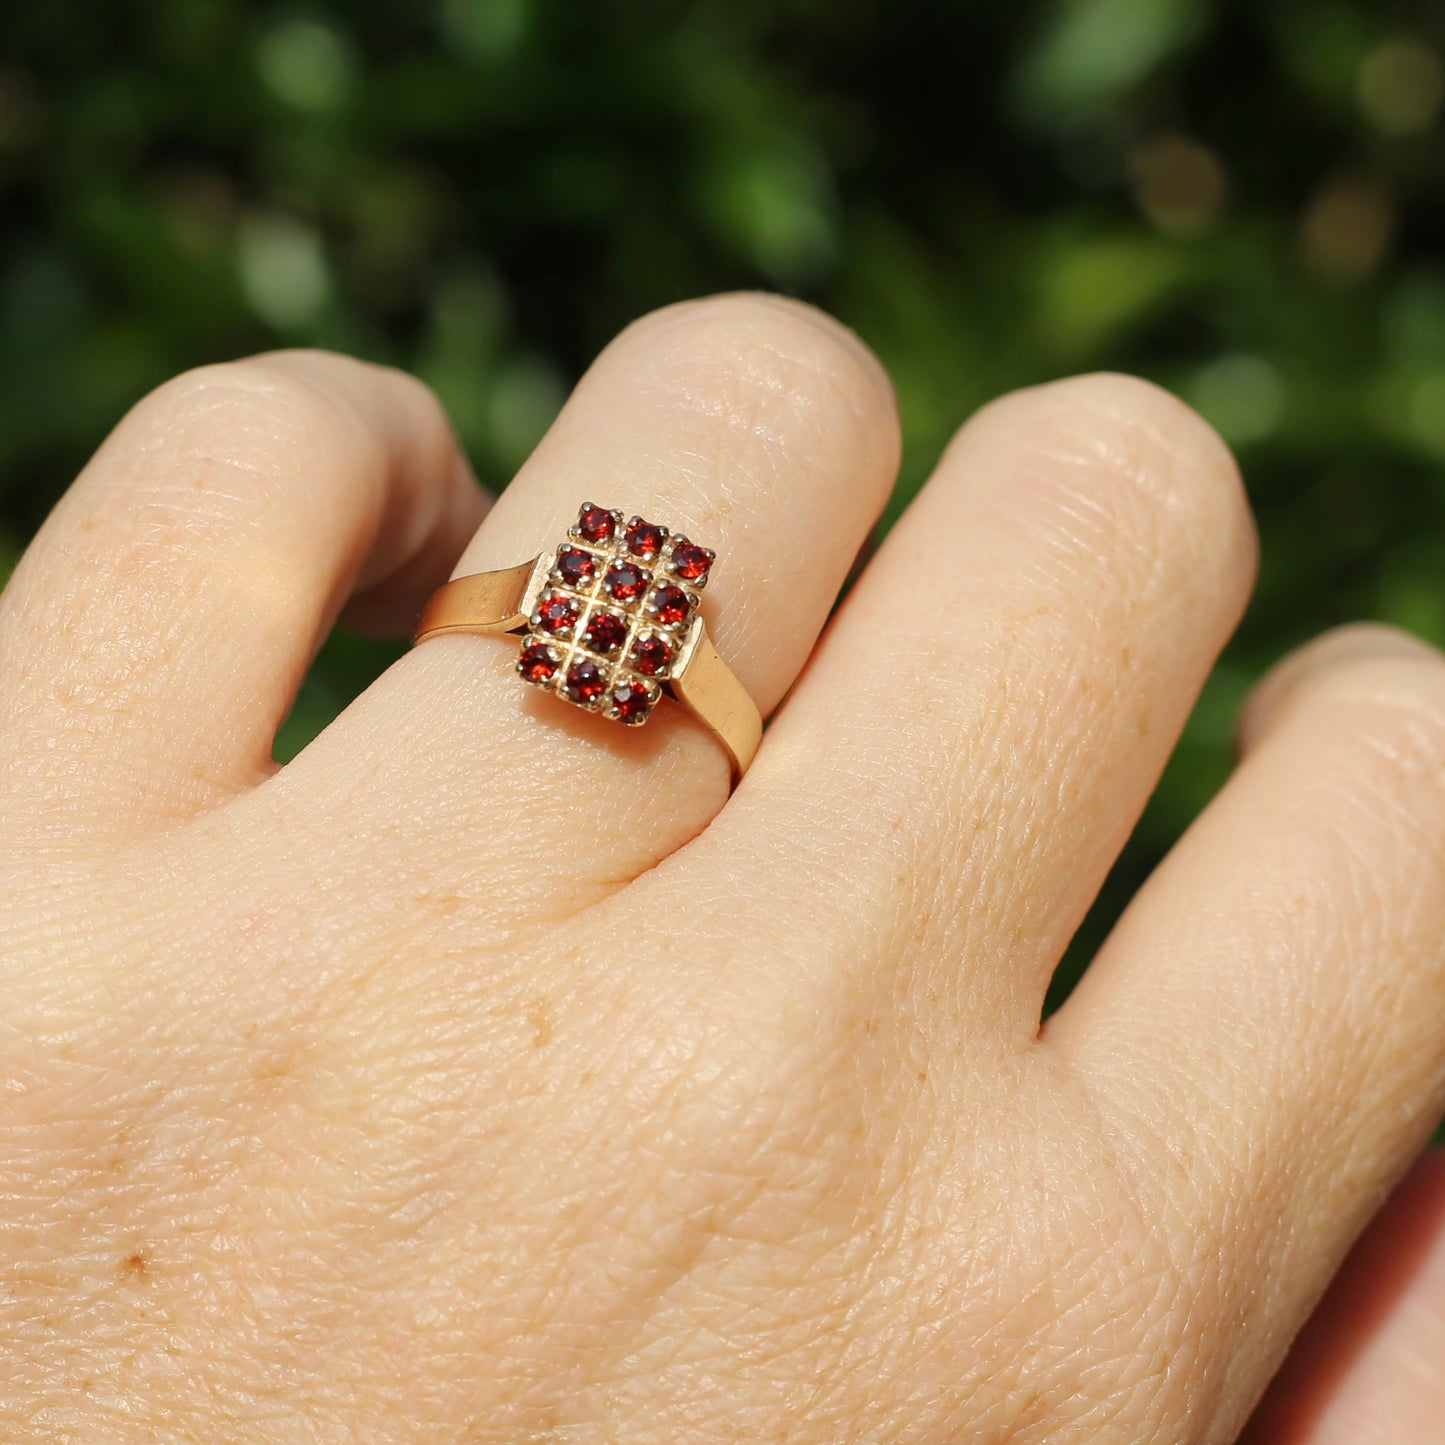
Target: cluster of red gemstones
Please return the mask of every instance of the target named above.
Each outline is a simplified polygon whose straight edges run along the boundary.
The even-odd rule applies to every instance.
[[[645,722],[658,699],[698,605],[698,591],[705,586],[715,553],[636,515],[624,525],[621,512],[586,503],[556,555],[547,586],[531,614],[517,667],[521,677],[582,707],[634,726]]]

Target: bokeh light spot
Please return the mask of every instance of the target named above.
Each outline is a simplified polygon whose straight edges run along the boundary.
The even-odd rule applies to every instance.
[[[1445,370],[1427,375],[1417,383],[1410,400],[1409,415],[1411,433],[1424,449],[1436,456],[1445,459]]]
[[[255,315],[277,330],[291,330],[313,321],[325,306],[331,294],[330,280],[319,236],[315,230],[295,218],[278,214],[246,217],[238,231],[238,257],[244,294]]]
[[[1132,164],[1136,200],[1144,214],[1161,230],[1176,235],[1195,235],[1207,229],[1220,215],[1227,193],[1227,178],[1222,164],[1212,151],[1186,136],[1168,133],[1151,138],[1135,152]]]
[[[1362,175],[1345,175],[1328,182],[1307,208],[1303,221],[1303,242],[1308,261],[1317,272],[1329,280],[1348,282],[1364,279],[1378,268],[1390,247],[1396,224],[1394,199],[1377,179]]]
[[[1266,439],[1278,430],[1284,417],[1287,400],[1286,386],[1278,367],[1264,358],[1247,354],[1222,356],[1207,364],[1197,372],[1189,389],[1189,399],[1199,412],[1232,444],[1243,445]]]
[[[1366,115],[1380,131],[1393,135],[1412,135],[1428,130],[1438,118],[1445,100],[1445,74],[1437,54],[1416,40],[1398,39],[1384,43],[1368,53],[1361,66],[1359,81],[1360,103]]]
[[[350,52],[342,37],[330,27],[313,18],[292,17],[270,28],[258,41],[256,59],[261,78],[273,93],[298,109],[319,112],[334,110],[344,103],[353,88],[354,66]]]

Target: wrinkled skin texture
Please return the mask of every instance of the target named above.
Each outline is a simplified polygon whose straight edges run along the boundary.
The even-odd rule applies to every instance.
[[[0,1436],[31,1441],[704,1442],[1233,1441],[1359,1232],[1424,1144],[1445,1099],[1445,669],[1423,643],[1368,626],[1331,634],[1281,665],[1242,718],[1240,771],[1140,894],[1067,1007],[1039,1028],[1047,979],[1138,815],[1253,581],[1255,538],[1239,476],[1220,442],[1177,401],[1129,378],[1089,377],[1003,400],[969,423],[823,632],[833,601],[892,486],[900,446],[888,380],[855,338],[815,312],[771,297],[729,297],[670,309],[633,326],[599,359],[534,457],[490,512],[433,400],[410,379],[331,356],[286,353],[182,376],[127,416],[47,524],[0,601]],[[720,552],[706,610],[718,647],[773,721],[754,769],[731,796],[722,752],[677,706],[628,732],[519,686],[507,642],[440,637],[409,653],[290,766],[275,768],[270,744],[315,646],[347,598],[355,625],[403,631],[445,576],[511,564],[555,543],[585,498],[668,522]],[[1427,1368],[1391,1371],[1384,1309],[1370,1379],[1346,1349],[1304,1395],[1281,1377],[1270,1438],[1328,1445],[1330,1391],[1400,1392],[1437,1421],[1445,1383]],[[1419,1319],[1442,1319],[1439,1268],[1421,1247],[1398,1265]]]

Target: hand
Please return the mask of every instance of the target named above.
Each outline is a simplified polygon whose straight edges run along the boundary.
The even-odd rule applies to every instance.
[[[1229,1441],[1364,1223],[1427,1138],[1445,1093],[1445,664],[1424,645],[1376,628],[1330,636],[1283,665],[1248,708],[1239,773],[1143,889],[1069,1004],[1039,1031],[1048,976],[1135,821],[1251,585],[1256,543],[1234,464],[1197,417],[1145,383],[1098,376],[1008,398],[969,423],[818,641],[844,576],[891,488],[900,443],[887,379],[851,335],[800,305],[748,296],[681,306],[646,319],[610,346],[471,541],[485,507],[434,401],[408,378],[328,355],[280,354],[183,376],[127,416],[47,523],[6,590],[0,615],[0,987],[0,1436],[29,1441],[706,1442]],[[404,629],[459,552],[458,574],[515,563],[554,543],[585,498],[670,521],[720,552],[709,600],[712,635],[773,723],[754,768],[731,798],[723,753],[680,707],[630,732],[525,690],[497,638],[442,636],[411,651],[290,766],[274,768],[270,744],[314,649],[348,594],[356,622]]]

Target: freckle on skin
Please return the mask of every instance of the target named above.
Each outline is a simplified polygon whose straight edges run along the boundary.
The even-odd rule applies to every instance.
[[[277,1055],[263,1059],[256,1068],[254,1076],[257,1083],[263,1085],[275,1084],[285,1080],[291,1075],[293,1061],[289,1055]]]
[[[137,1250],[128,1255],[123,1262],[121,1268],[121,1273],[128,1278],[138,1281],[146,1279],[148,1269],[148,1260],[142,1251]]]

